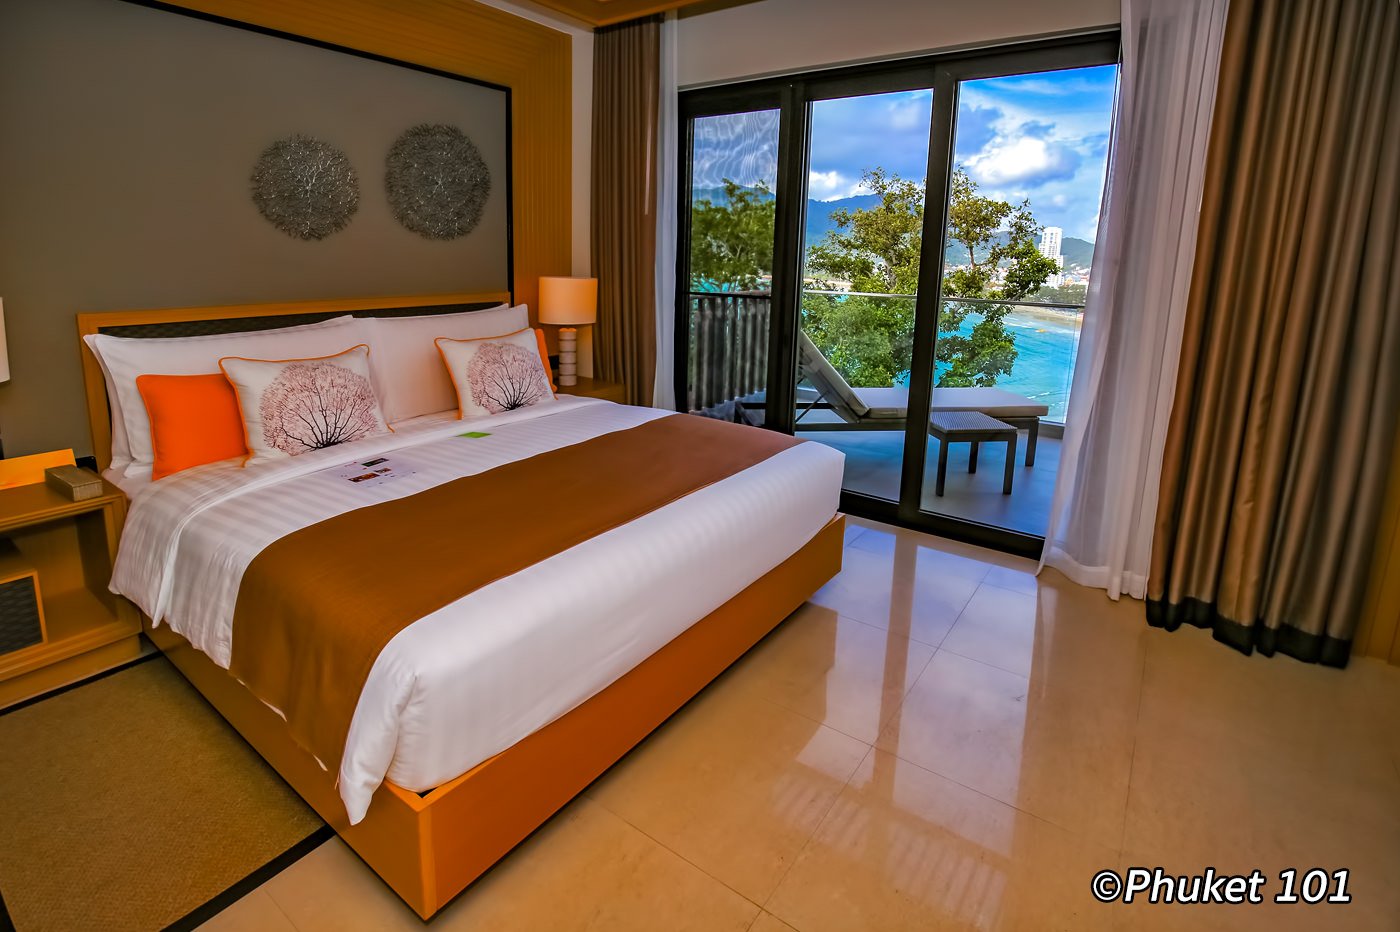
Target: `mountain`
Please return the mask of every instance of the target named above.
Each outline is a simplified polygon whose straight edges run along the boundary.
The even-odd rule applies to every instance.
[[[808,200],[807,207],[804,246],[809,249],[823,239],[828,231],[838,229],[832,217],[833,212],[841,209],[854,210],[869,208],[879,202],[878,195],[859,195],[828,201]],[[693,189],[692,196],[693,201],[707,199],[719,207],[729,202],[723,187]],[[772,201],[773,195],[769,194],[764,199]]]
[[[716,205],[723,206],[729,202],[724,187],[712,187],[710,188],[696,188],[692,190],[692,201],[707,199]],[[765,200],[774,200],[774,195],[770,193],[763,196]]]
[[[871,194],[854,196],[828,201],[809,200],[807,206],[804,245],[809,249],[824,239],[827,232],[838,229],[831,215],[841,209],[852,211],[871,207],[879,202],[879,196]],[[1095,248],[1092,242],[1073,237],[1063,237],[1061,249],[1067,270],[1088,271],[1091,267]],[[692,194],[693,200],[708,199],[719,206],[727,202],[724,189],[720,187],[695,189]],[[950,244],[946,258],[950,265],[962,265],[968,262],[966,250],[958,244]],[[997,236],[1004,242],[1004,233]]]
[[[1084,271],[1089,270],[1092,265],[1095,247],[1094,243],[1074,237],[1062,237],[1061,250],[1067,269],[1074,268]]]
[[[828,231],[834,230],[838,227],[831,216],[838,209],[852,210],[865,209],[879,203],[879,197],[875,195],[858,195],[831,201],[808,200],[805,236],[805,246],[809,249],[823,239]],[[1092,266],[1094,247],[1092,242],[1073,237],[1063,237],[1061,247],[1066,269],[1087,272]],[[958,244],[950,244],[946,257],[948,264],[955,266],[966,264],[968,260],[966,249]],[[1005,242],[1007,237],[1003,234],[997,234],[995,241]]]
[[[807,204],[805,235],[805,247],[809,249],[823,240],[827,232],[837,230],[837,225],[832,218],[833,213],[840,209],[851,210],[865,209],[880,203],[879,195],[860,195],[828,201],[809,200]]]

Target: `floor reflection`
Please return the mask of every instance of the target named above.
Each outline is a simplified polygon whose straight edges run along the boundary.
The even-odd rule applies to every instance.
[[[737,932],[969,929],[1269,929],[1337,927],[1394,931],[1400,897],[1400,670],[1356,659],[1345,672],[1235,654],[1194,629],[1170,634],[1145,626],[1140,602],[1115,602],[1019,559],[855,519],[848,524],[843,571],[739,662],[434,920],[434,929],[731,929]],[[1159,864],[1176,871],[1349,867],[1354,901],[1342,915],[1279,907],[1108,907],[1093,901],[1088,883],[1097,870]],[[268,912],[287,917],[289,928],[422,928],[416,919],[337,841],[280,874],[215,920],[224,929],[266,929]]]

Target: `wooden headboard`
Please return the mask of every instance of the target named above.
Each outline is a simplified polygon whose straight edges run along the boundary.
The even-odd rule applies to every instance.
[[[100,364],[81,337],[96,333],[145,338],[168,338],[217,333],[231,333],[298,325],[348,314],[363,317],[386,317],[459,312],[490,307],[512,301],[509,291],[442,295],[354,298],[256,304],[79,313],[77,319],[87,410],[93,449],[100,469],[106,469],[111,460],[111,430],[110,411]]]

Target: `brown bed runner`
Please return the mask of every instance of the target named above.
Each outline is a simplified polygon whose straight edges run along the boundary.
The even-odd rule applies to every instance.
[[[664,417],[452,481],[404,498],[360,508],[296,531],[270,544],[254,558],[242,577],[235,610],[230,671],[258,697],[284,713],[294,738],[334,771],[339,765],[355,707],[372,665],[391,638],[413,622],[494,581],[521,570],[762,461],[800,441],[781,434],[688,415]]]

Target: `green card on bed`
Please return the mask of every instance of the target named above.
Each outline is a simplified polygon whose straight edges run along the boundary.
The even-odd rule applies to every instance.
[[[461,437],[476,439],[490,436],[490,432],[470,431],[457,435]]]

